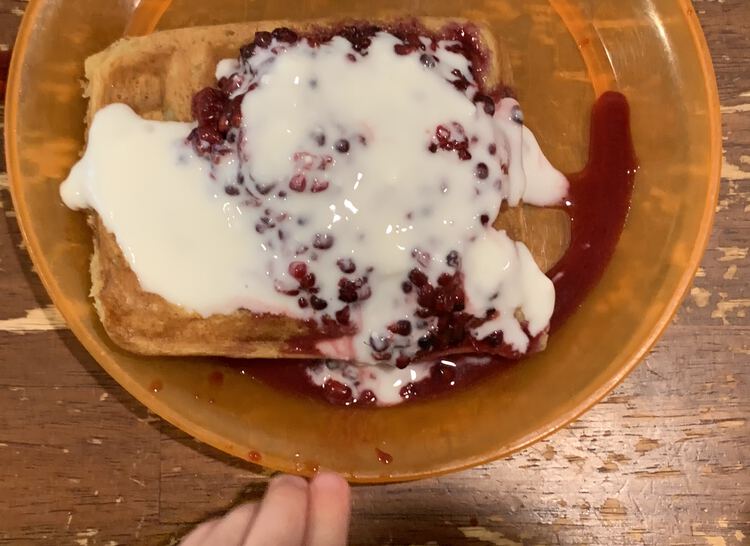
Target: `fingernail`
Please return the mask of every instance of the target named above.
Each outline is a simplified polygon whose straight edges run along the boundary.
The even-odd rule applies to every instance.
[[[269,487],[290,486],[299,489],[308,489],[308,484],[307,480],[301,477],[297,476],[283,474],[273,477],[269,484]]]
[[[329,490],[334,490],[348,489],[349,487],[348,482],[340,475],[332,472],[322,471],[315,476],[312,481],[316,488],[319,488]]]

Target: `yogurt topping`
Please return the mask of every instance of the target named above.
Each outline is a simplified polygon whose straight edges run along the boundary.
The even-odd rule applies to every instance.
[[[236,114],[220,139],[194,123],[144,121],[125,105],[113,104],[97,112],[91,125],[86,153],[60,188],[64,203],[74,209],[94,208],[114,236],[143,288],[202,316],[245,309],[352,327],[353,334],[318,344],[318,350],[331,357],[368,363],[407,360],[439,344],[435,331],[459,321],[475,339],[499,338],[517,353],[526,353],[531,340],[547,328],[555,300],[553,285],[538,268],[527,248],[491,226],[503,203],[557,204],[567,192],[567,181],[545,158],[531,132],[523,124],[519,105],[510,98],[488,107],[467,61],[451,41],[422,39],[422,48],[403,54],[399,37],[379,31],[362,52],[340,35],[323,44],[270,40],[246,58],[220,61],[216,77],[234,86],[226,97]]]

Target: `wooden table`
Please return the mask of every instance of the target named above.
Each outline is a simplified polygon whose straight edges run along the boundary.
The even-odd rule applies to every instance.
[[[644,363],[606,400],[558,434],[510,458],[447,477],[406,484],[355,488],[352,544],[484,544],[502,546],[522,544],[622,544],[731,546],[750,543],[750,258],[750,2],[746,0],[705,0],[694,2],[712,47],[723,105],[726,160],[714,234],[692,290],[671,327]],[[261,496],[268,476],[255,474],[250,467],[199,443],[147,411],[109,378],[80,346],[50,302],[24,250],[7,188],[7,178],[2,174],[0,186],[0,342],[0,544],[34,543],[97,545],[175,543],[192,525],[239,502]],[[0,43],[11,45],[25,5],[22,0],[0,0]]]

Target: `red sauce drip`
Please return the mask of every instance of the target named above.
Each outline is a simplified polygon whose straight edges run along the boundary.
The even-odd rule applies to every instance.
[[[570,183],[569,195],[563,207],[571,217],[571,242],[564,256],[548,274],[556,286],[556,303],[550,330],[556,330],[580,305],[585,296],[599,280],[611,258],[624,227],[629,209],[635,174],[638,168],[632,143],[629,120],[629,106],[625,97],[621,93],[607,92],[598,99],[593,107],[591,121],[589,161],[582,172],[568,176]]]
[[[208,375],[208,380],[209,384],[215,387],[222,387],[224,380],[224,376],[222,372],[218,371],[213,371]]]
[[[551,322],[551,329],[556,330],[578,308],[589,291],[600,279],[615,249],[626,220],[637,166],[630,131],[628,102],[622,94],[608,91],[597,100],[592,111],[589,161],[583,171],[568,176],[570,183],[570,192],[564,208],[571,217],[571,243],[564,257],[547,275],[555,282],[557,294],[555,310]],[[306,374],[306,368],[315,364],[314,360],[252,360],[245,368],[246,374],[276,388],[319,399],[338,405],[371,405],[368,400],[354,402],[335,389],[322,389],[311,383]],[[449,357],[456,367],[438,365],[427,379],[410,385],[406,403],[433,398],[456,389],[464,388],[508,367],[515,365],[517,361],[493,355],[491,364],[478,365],[466,363],[469,354]]]
[[[250,451],[247,457],[250,462],[257,463],[261,461],[262,460],[262,456],[259,452],[255,451]]]
[[[152,381],[149,387],[149,390],[155,393],[156,393],[160,392],[163,388],[163,383],[161,380],[155,379],[157,380]]]
[[[12,53],[12,49],[8,51],[0,51],[0,100],[4,101],[5,97],[9,70]]]
[[[390,454],[375,447],[375,452],[377,456],[379,462],[386,465],[391,464],[393,460],[393,456]]]

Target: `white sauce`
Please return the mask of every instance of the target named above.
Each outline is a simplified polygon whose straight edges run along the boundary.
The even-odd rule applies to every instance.
[[[383,32],[374,37],[365,57],[355,54],[346,40],[339,37],[315,49],[303,42],[275,56],[270,50],[258,50],[245,67],[233,59],[219,62],[217,78],[243,70],[242,94],[253,81],[259,85],[242,99],[243,127],[239,153],[229,153],[215,167],[184,141],[194,124],[146,121],[123,105],[111,105],[97,112],[90,130],[87,151],[60,189],[64,203],[74,209],[94,208],[115,237],[144,289],[203,316],[244,308],[307,319],[321,316],[273,287],[296,288],[288,263],[301,260],[316,275],[317,296],[327,302],[330,315],[344,304],[338,301],[339,258],[351,258],[356,265],[355,279],[368,269],[372,297],[351,307],[351,318],[359,330],[353,337],[320,344],[319,349],[330,357],[374,363],[370,336],[386,338],[405,355],[415,354],[418,329],[410,337],[394,336],[385,327],[399,319],[413,320],[416,294],[404,294],[400,286],[417,263],[412,250],[422,250],[422,269],[434,285],[440,273],[453,271],[446,263],[446,255],[454,249],[461,253],[468,310],[481,317],[491,307],[500,315],[473,332],[479,339],[499,329],[516,351],[525,352],[530,342],[514,314],[521,308],[533,337],[547,328],[554,304],[554,286],[536,266],[527,248],[479,221],[482,214],[494,219],[503,200],[545,205],[559,202],[567,191],[567,180],[547,162],[530,130],[511,120],[515,100],[503,99],[493,119],[445,80],[456,69],[473,85],[467,59],[444,48],[451,43],[441,42],[435,54],[439,61],[433,69],[422,65],[419,54],[400,56],[393,53],[397,38]],[[470,147],[472,160],[462,162],[454,151],[428,151],[438,125],[450,127],[455,122],[478,141]],[[257,206],[248,205],[244,189],[254,182],[274,187]],[[315,250],[311,244],[316,233],[334,238],[329,250]],[[302,194],[289,189],[289,180],[298,173],[306,175],[306,189]],[[240,172],[246,181],[239,195],[227,195],[223,187],[234,184]],[[260,234],[255,228],[265,215],[279,225]],[[487,166],[487,178],[480,181],[474,173],[479,162]],[[329,184],[324,192],[309,191],[315,179]],[[342,154],[333,144],[346,138],[350,150]],[[418,371],[391,371],[385,381]],[[324,169],[317,167],[324,156],[332,158]],[[495,144],[498,152],[490,156],[488,145]],[[311,249],[297,255],[303,244]],[[323,146],[315,140],[325,134]]]
[[[259,295],[259,279],[249,279],[246,273],[258,271],[257,254],[246,249],[254,242],[247,229],[253,229],[239,200],[230,200],[221,187],[209,179],[210,165],[183,143],[193,124],[143,120],[124,104],[112,104],[97,113],[91,126],[86,154],[73,168],[68,179],[61,187],[61,196],[66,205],[75,209],[92,208],[98,212],[108,230],[115,234],[120,248],[144,290],[158,294],[171,302],[207,316],[213,313],[229,313],[241,307],[260,311],[285,312],[288,297],[271,290]]]
[[[482,339],[498,330],[503,332],[505,341],[522,353],[527,352],[529,340],[512,312],[502,312],[506,310],[521,309],[528,323],[528,331],[534,335],[546,329],[554,308],[555,295],[554,287],[544,273],[537,267],[529,250],[523,243],[511,241],[503,232],[487,230],[469,249],[465,256],[463,265],[466,278],[475,279],[474,283],[466,283],[465,287],[470,304],[468,311],[479,317],[484,309],[477,307],[472,302],[492,302],[491,306],[501,310],[499,317],[483,324],[472,333],[478,339]]]

